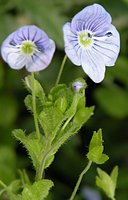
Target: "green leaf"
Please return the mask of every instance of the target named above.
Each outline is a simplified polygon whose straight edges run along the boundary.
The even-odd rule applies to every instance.
[[[118,172],[118,166],[115,166],[111,173],[111,178],[115,184],[116,185],[117,184]]]
[[[53,185],[53,182],[50,180],[40,180],[36,182],[32,185],[29,185],[25,186],[25,187],[22,193],[22,200],[42,200],[46,198],[49,192],[49,191]]]
[[[98,160],[97,159],[97,164],[104,164],[109,158],[107,155],[102,153],[102,154]]]
[[[32,94],[31,96],[30,94],[26,96],[24,100],[25,105],[29,111],[33,112],[33,107],[32,98]],[[39,99],[36,99],[36,107],[37,115],[39,115],[42,109],[42,104]]]
[[[26,87],[29,88],[29,91],[33,90],[34,87],[35,92],[35,96],[39,98],[42,103],[46,102],[45,101],[45,94],[43,89],[41,85],[33,76],[34,75],[28,75],[26,78]]]
[[[68,110],[67,110],[65,114],[67,117],[68,118],[75,115],[77,108],[79,102],[82,97],[83,99],[83,95],[79,93],[74,93],[71,105]],[[84,106],[85,108],[85,105]]]
[[[104,171],[99,168],[97,168],[97,171],[99,176],[96,176],[96,182],[97,186],[101,188],[106,194],[109,198],[113,200],[115,195],[115,191],[117,179],[118,173],[118,169],[119,168],[115,167],[112,172],[110,176]]]
[[[64,96],[67,95],[67,88],[65,84],[58,84],[58,85],[53,87],[50,91],[49,95],[49,99],[53,101],[54,102],[59,98]]]
[[[89,152],[87,154],[88,159],[98,164],[102,164],[106,162],[109,158],[106,154],[103,154],[104,146],[103,148],[102,141],[102,130],[100,129],[99,128],[98,132],[94,132],[91,140],[89,146]]]
[[[50,137],[50,136],[54,138],[56,134],[57,131],[61,125],[64,117],[61,111],[57,107],[53,106],[49,106],[49,107],[44,108],[42,112],[40,113],[39,117],[39,121],[44,131],[45,135]]]
[[[14,180],[8,187],[8,191],[10,191],[12,193],[17,193],[22,187],[21,181],[19,180]]]
[[[89,160],[90,160],[98,164],[102,164],[106,162],[108,160],[108,156],[106,154],[102,154],[103,150],[103,146],[99,146],[95,147],[90,151],[89,152],[87,155]]]
[[[16,180],[12,181],[10,185],[6,186],[8,185],[5,185],[1,180],[0,183],[1,181],[1,186],[2,186],[5,188],[0,191],[0,195],[2,195],[3,192],[6,192],[8,197],[9,197],[10,200],[16,200],[17,194],[17,193],[21,191],[22,187],[21,181],[19,180]]]
[[[58,150],[70,137],[74,135],[80,130],[81,126],[79,123],[79,125],[71,122],[72,123],[70,123],[66,126],[64,130],[61,130],[59,134],[58,133],[57,138],[52,142],[54,142],[50,153],[51,153],[51,155],[55,154]]]
[[[98,132],[94,131],[91,141],[89,145],[89,151],[98,146],[101,146],[102,144],[102,130],[100,129],[99,128]]]
[[[77,111],[75,115],[73,121],[75,122],[73,123],[80,124],[81,124],[81,126],[91,117],[93,113],[94,107],[93,106],[91,107],[80,107]]]
[[[58,99],[62,98],[61,99],[62,102],[63,100],[64,104],[64,108],[63,108],[65,111],[68,110],[71,105],[71,104],[73,100],[74,93],[71,88],[69,88],[64,84],[60,84],[52,88],[49,94],[48,99],[54,103],[58,105]]]
[[[61,97],[59,97],[55,102],[55,106],[63,113],[66,111],[67,107],[67,101],[65,96]]]
[[[48,168],[51,164],[53,161],[55,156],[53,155],[57,152],[55,151],[53,152],[52,150],[51,153],[49,153],[46,159],[45,166],[44,164],[44,169]]]
[[[19,173],[22,184],[22,185],[29,184],[31,183],[29,179],[28,175],[25,169],[24,170],[20,170],[20,168],[18,171]]]
[[[27,95],[24,100],[25,105],[28,109],[29,111],[33,111],[32,99],[32,95]]]
[[[33,165],[35,168],[36,170],[40,165],[40,164],[43,152],[45,149],[47,144],[45,140],[45,137],[44,139],[42,135],[39,140],[38,138],[37,138],[35,133],[33,133],[28,136],[25,135],[24,131],[20,129],[15,129],[17,130],[13,130],[13,134],[17,140],[18,140],[24,145],[28,152],[33,163]]]

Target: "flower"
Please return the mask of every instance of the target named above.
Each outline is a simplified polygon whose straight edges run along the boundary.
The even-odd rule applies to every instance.
[[[85,89],[87,86],[86,81],[85,83],[84,79],[80,78],[78,79],[76,79],[72,84],[72,88],[75,92],[79,92],[82,90],[80,89]]]
[[[71,23],[66,23],[63,27],[64,38],[65,46],[65,51],[68,57],[74,64],[78,66],[82,66],[82,67],[84,71],[93,81],[97,83],[101,82],[104,78],[105,74],[105,66],[112,66],[114,65],[119,53],[120,45],[120,39],[118,31],[116,29],[111,23],[112,20],[110,15],[101,5],[97,4],[92,5],[85,8],[73,17]]]
[[[51,40],[45,32],[39,28],[33,25],[27,25],[29,26],[24,26],[20,28],[19,29],[8,36],[3,43],[1,49],[1,53],[4,60],[8,63],[11,68],[18,70],[26,66],[27,71],[32,72],[34,72],[42,70],[46,68],[50,63],[54,53],[55,49],[55,44],[53,40]]]

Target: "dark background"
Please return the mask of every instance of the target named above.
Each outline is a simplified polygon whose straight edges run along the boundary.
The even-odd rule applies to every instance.
[[[89,0],[7,0],[0,0],[0,44],[12,32],[23,25],[34,24],[46,31],[51,38],[55,40],[57,48],[51,65],[45,70],[40,73],[39,78],[46,92],[54,85],[64,54],[63,45],[63,40],[62,27],[65,22],[70,21],[73,16],[84,7],[93,3],[99,3],[104,6],[107,11],[112,15],[113,23],[119,31],[121,36],[121,51],[115,66],[111,68],[107,68],[105,79],[102,83],[98,84],[93,83],[85,74],[80,67],[75,66],[68,60],[66,63],[61,81],[63,83],[68,83],[81,76],[87,80],[88,88],[86,89],[87,105],[90,106],[95,105],[95,110],[94,114],[77,135],[71,138],[58,152],[52,165],[46,171],[46,177],[52,179],[55,185],[51,191],[48,200],[64,200],[68,199],[79,175],[86,163],[86,154],[88,150],[88,145],[91,137],[94,130],[103,129],[103,133],[105,152],[110,158],[105,165],[98,166],[110,173],[115,164],[119,166],[119,173],[118,184],[116,194],[117,200],[128,200],[128,0],[101,0],[97,1]],[[0,179],[7,184],[19,176],[18,169],[22,169],[26,168],[32,180],[35,172],[32,167],[31,162],[27,156],[26,152],[23,147],[16,142],[11,133],[12,129],[17,128],[21,128],[29,131],[33,130],[33,118],[26,109],[24,103],[24,98],[27,93],[22,82],[27,73],[25,69],[18,71],[13,70],[0,59]],[[83,192],[88,187],[95,189],[100,193],[103,200],[107,198],[97,188],[95,184],[96,169],[97,165],[93,165],[90,171],[83,180],[79,193],[76,199],[81,200],[87,199],[84,197]]]

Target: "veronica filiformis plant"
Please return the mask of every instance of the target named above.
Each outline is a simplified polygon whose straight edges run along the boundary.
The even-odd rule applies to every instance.
[[[119,53],[120,45],[120,41],[119,34],[115,27],[111,24],[112,20],[110,15],[101,5],[97,4],[92,5],[85,8],[73,17],[72,21],[65,24],[63,28],[64,36],[65,47],[65,51],[70,60],[76,65],[78,66],[82,66],[82,67],[85,72],[93,81],[97,83],[102,81],[104,79],[105,71],[105,66],[112,66],[114,65]]]

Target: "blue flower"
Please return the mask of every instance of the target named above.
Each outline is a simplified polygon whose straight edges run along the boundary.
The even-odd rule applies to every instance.
[[[92,5],[85,8],[73,17],[72,21],[65,24],[63,28],[64,36],[65,47],[65,51],[68,57],[74,64],[78,66],[82,66],[82,67],[84,71],[93,81],[97,83],[101,82],[104,78],[105,74],[105,66],[112,66],[114,65],[119,53],[120,47],[120,39],[118,31],[116,29],[111,23],[112,20],[110,15],[101,5],[97,4]]]
[[[27,71],[32,72],[34,72],[42,70],[46,68],[50,63],[54,53],[55,49],[55,45],[54,41],[50,39],[44,31],[33,25],[27,25],[29,26],[24,26],[20,28],[7,37],[3,43],[1,49],[1,53],[4,60],[8,63],[11,68],[18,70],[26,66]]]

